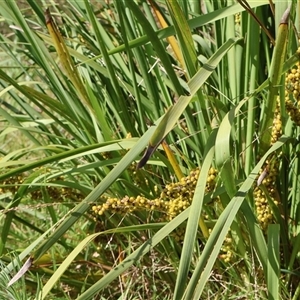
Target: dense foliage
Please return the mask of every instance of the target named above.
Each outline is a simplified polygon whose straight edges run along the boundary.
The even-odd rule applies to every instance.
[[[2,2],[0,12],[3,29],[0,35],[1,62],[0,75],[1,95],[0,118],[1,139],[0,180],[1,187],[0,299],[146,299],[298,299],[300,293],[299,276],[300,256],[299,174],[300,74],[298,40],[297,36],[299,3],[291,0],[290,13],[286,11],[289,3],[278,1],[274,7],[270,1],[138,1],[128,0],[68,1],[47,7],[41,2],[28,0],[24,7],[8,0]],[[16,283],[9,282],[28,258],[25,275],[18,274]]]

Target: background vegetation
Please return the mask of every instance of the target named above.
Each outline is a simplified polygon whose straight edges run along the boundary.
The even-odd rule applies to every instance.
[[[1,1],[1,52],[0,85],[1,147],[0,174],[1,188],[0,299],[292,299],[298,299],[300,293],[299,276],[300,219],[299,210],[299,56],[298,52],[299,4],[295,1],[239,1],[100,1],[68,1],[61,3],[28,0],[24,6],[14,1]],[[12,278],[27,260],[25,275]],[[291,14],[281,19],[289,4]],[[146,156],[140,161],[147,146]]]

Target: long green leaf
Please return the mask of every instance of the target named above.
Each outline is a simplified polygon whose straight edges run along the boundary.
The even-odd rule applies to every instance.
[[[174,294],[173,299],[182,299],[182,298],[187,281],[190,264],[192,259],[192,255],[196,238],[197,231],[199,226],[199,220],[202,209],[204,194],[205,194],[206,182],[208,176],[208,172],[211,166],[214,154],[214,144],[215,140],[216,132],[214,131],[207,144],[206,150],[207,154],[204,159],[198,180],[193,199],[191,206],[191,211],[189,216],[185,234],[184,242],[178,272]]]
[[[280,237],[280,224],[270,224],[268,228],[268,275],[267,279],[268,293],[268,300],[275,300],[280,298],[279,294],[280,286],[279,282],[280,278],[280,245],[279,241]]]
[[[147,155],[143,160],[143,165],[146,161],[146,157],[148,159],[153,152],[152,149],[156,149],[159,144],[173,128],[180,117],[194,96],[207,79],[215,69],[220,61],[231,47],[240,40],[238,39],[230,39],[216,51],[216,52],[207,62],[195,75],[188,84],[190,89],[191,95],[189,96],[180,96],[176,104],[169,109],[158,126],[155,132],[151,138],[148,148],[146,151]]]

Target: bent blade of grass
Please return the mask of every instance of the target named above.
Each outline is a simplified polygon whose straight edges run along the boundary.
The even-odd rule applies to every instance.
[[[155,127],[148,128],[148,130],[135,145],[122,159],[116,166],[99,184],[84,200],[73,209],[69,213],[65,218],[65,219],[45,242],[45,243],[38,248],[34,255],[35,260],[45,253],[48,249],[58,241],[61,237],[90,207],[90,203],[95,202],[120,175],[144,148],[149,140],[150,136],[154,133]]]
[[[288,137],[281,137],[265,154],[258,163],[247,178],[218,219],[208,240],[193,274],[185,293],[184,299],[188,300],[191,299],[200,299],[203,290],[210,276],[213,267],[215,263],[225,238],[231,225],[237,214],[248,192],[252,187],[258,173],[260,169],[269,155],[281,147],[291,139]],[[255,249],[259,251],[261,249]],[[265,255],[264,259],[267,259]]]
[[[175,288],[173,299],[181,299],[184,292],[184,288],[188,279],[188,274],[194,248],[195,241],[197,232],[199,225],[200,214],[201,214],[207,179],[208,173],[213,160],[216,131],[213,131],[212,135],[208,141],[206,150],[207,154],[204,159],[201,169],[197,184],[193,198],[191,206],[191,212],[190,212],[186,229],[183,246]]]
[[[232,46],[237,43],[241,39],[230,39],[225,43],[223,44],[207,62],[196,74],[189,82],[188,85],[189,85],[191,94],[188,96],[180,96],[176,104],[169,109],[158,126],[150,140],[149,145],[149,149],[158,147],[157,146],[173,128],[180,117],[194,96],[207,79],[215,69],[220,61]],[[147,151],[152,155],[153,151]],[[151,156],[149,154],[148,158]]]
[[[270,224],[268,227],[268,254],[267,279],[268,295],[268,299],[271,300],[280,299],[280,285],[279,281],[280,271],[280,238],[279,240],[280,234],[280,224]]]

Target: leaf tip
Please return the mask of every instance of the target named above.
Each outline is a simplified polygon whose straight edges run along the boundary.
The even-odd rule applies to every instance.
[[[143,156],[139,162],[138,163],[136,167],[137,170],[140,169],[144,167],[151,156],[156,149],[158,147],[154,147],[150,145],[149,145],[146,150]]]
[[[7,286],[8,287],[9,287],[22,277],[29,269],[31,266],[33,261],[33,257],[30,256],[21,268],[17,273],[9,282]]]
[[[45,18],[46,24],[52,23],[51,22],[51,15],[49,7],[48,7],[45,12]]]

